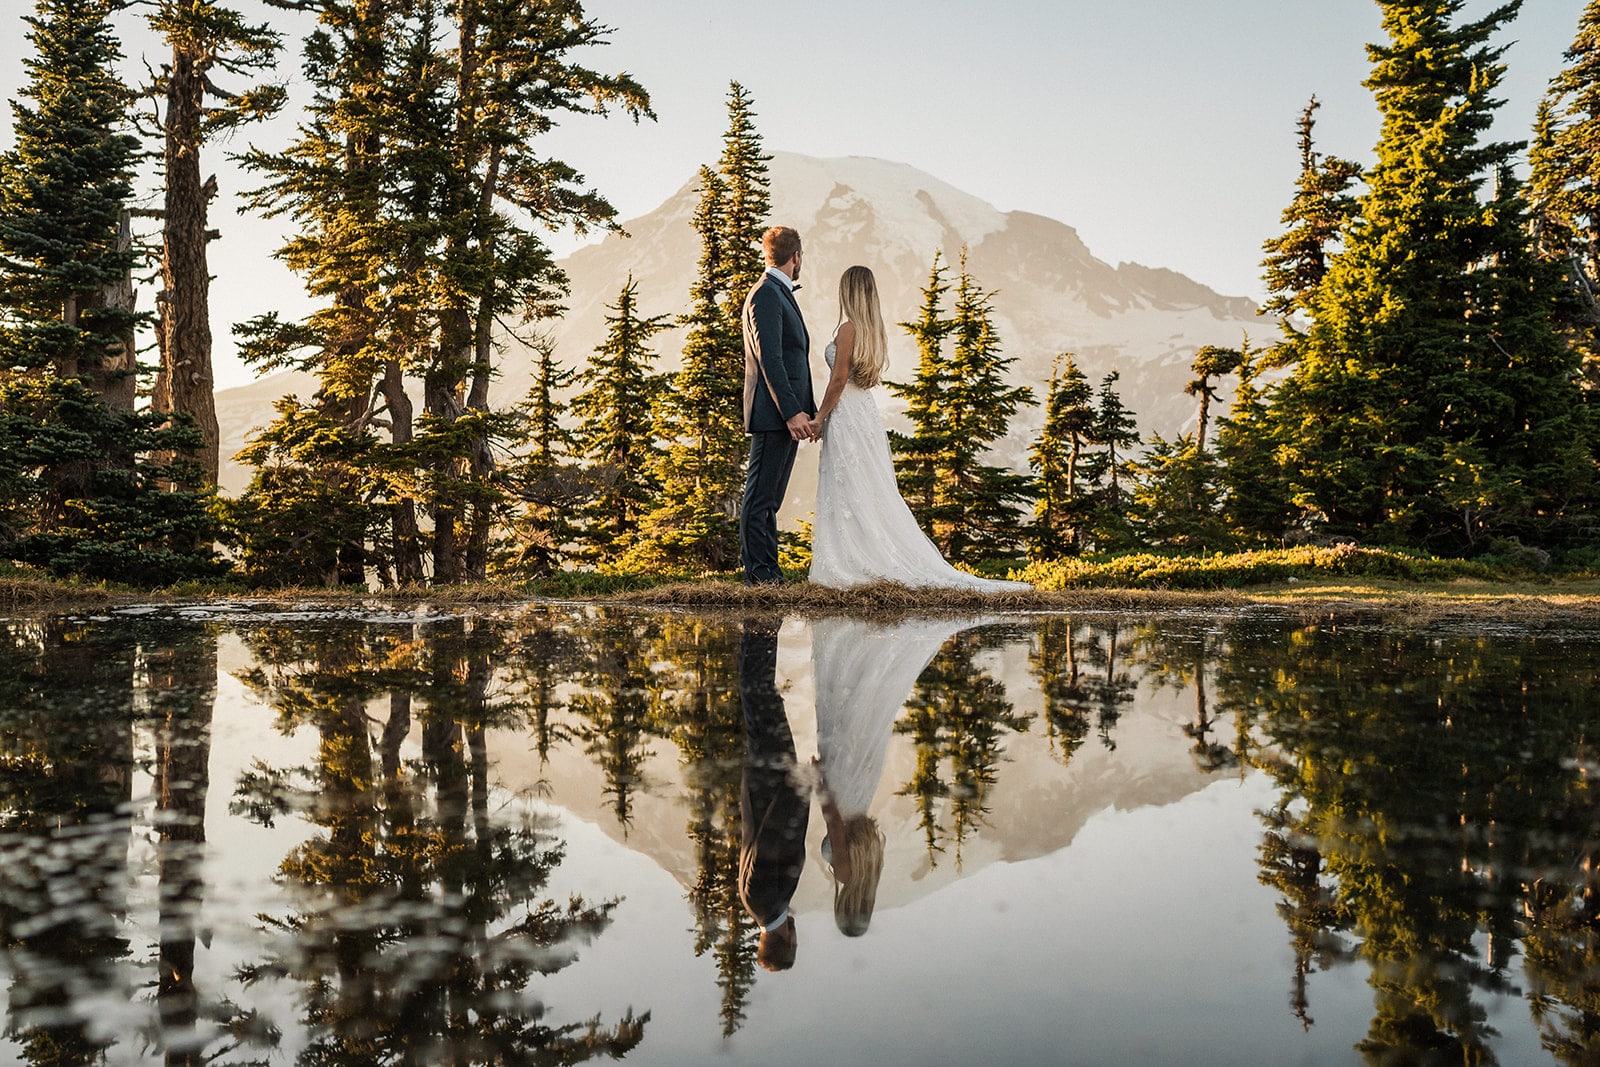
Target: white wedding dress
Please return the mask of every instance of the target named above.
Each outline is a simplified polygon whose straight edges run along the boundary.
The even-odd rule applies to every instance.
[[[838,589],[884,580],[915,588],[943,588],[989,592],[1027,591],[1033,588],[1028,583],[981,578],[952,567],[918,524],[899,491],[885,427],[871,392],[847,381],[838,404],[828,418],[822,440],[809,581]],[[836,355],[836,345],[830,341],[823,354],[831,371]]]

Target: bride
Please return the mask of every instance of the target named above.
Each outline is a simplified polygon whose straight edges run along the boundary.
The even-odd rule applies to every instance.
[[[851,266],[840,279],[841,322],[823,353],[832,373],[815,421],[823,426],[818,491],[809,581],[836,589],[885,580],[911,587],[1000,592],[1031,590],[1028,583],[981,578],[951,567],[919,525],[899,492],[885,428],[871,390],[877,386],[887,365],[887,342],[873,273],[865,266]]]

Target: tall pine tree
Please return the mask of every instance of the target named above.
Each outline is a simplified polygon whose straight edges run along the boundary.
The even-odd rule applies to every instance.
[[[1317,292],[1327,272],[1328,256],[1337,246],[1342,231],[1353,216],[1357,202],[1348,190],[1361,173],[1360,165],[1316,152],[1314,139],[1315,113],[1320,104],[1313,96],[1298,121],[1300,165],[1294,196],[1281,215],[1286,232],[1265,242],[1264,279],[1269,296],[1259,311],[1280,316],[1285,336],[1268,356],[1275,366],[1294,362],[1302,331],[1294,318],[1311,315]]]
[[[743,299],[765,270],[760,241],[770,210],[767,169],[747,90],[734,81],[729,90],[729,122],[718,166],[700,168],[700,197],[692,222],[700,241],[701,253],[689,311],[678,320],[688,330],[682,353],[682,368],[663,395],[657,420],[665,443],[657,476],[662,487],[658,501],[646,519],[626,565],[638,568],[680,567],[700,571],[728,570],[738,563],[738,520],[748,443],[742,423],[744,357],[741,324]]]
[[[145,318],[132,310],[130,275],[140,259],[131,242],[126,208],[139,144],[127,129],[132,95],[113,70],[120,53],[108,21],[114,5],[106,0],[41,0],[36,15],[25,17],[35,54],[23,61],[30,78],[13,107],[15,143],[0,159],[0,403],[0,517],[0,554],[63,574],[155,584],[220,572],[210,547],[215,535],[201,498],[192,491],[196,473],[192,466],[156,463],[151,455],[197,445],[191,423],[168,426],[159,414],[135,410],[135,331]]]
[[[543,577],[559,570],[566,554],[566,547],[575,532],[574,513],[583,498],[583,474],[575,460],[578,450],[577,436],[563,421],[564,405],[560,399],[573,385],[579,372],[556,363],[553,343],[548,338],[537,341],[534,383],[519,410],[516,458],[503,471],[521,505],[507,530],[495,571],[515,577]]]
[[[1574,381],[1575,360],[1550,319],[1560,278],[1532,255],[1521,195],[1507,168],[1515,145],[1481,140],[1492,120],[1503,50],[1488,41],[1521,5],[1515,0],[1474,21],[1455,23],[1463,0],[1380,0],[1388,43],[1369,48],[1373,69],[1368,81],[1383,117],[1382,133],[1358,211],[1312,300],[1312,321],[1293,373],[1277,393],[1297,503],[1324,517],[1334,531],[1445,550],[1469,550],[1495,532],[1547,536],[1562,524],[1573,492],[1593,480],[1588,430]],[[1498,178],[1492,195],[1483,196],[1486,181]]]
[[[1539,255],[1561,266],[1568,278],[1569,299],[1562,307],[1561,319],[1582,355],[1588,388],[1600,390],[1600,2],[1590,0],[1581,15],[1572,45],[1565,53],[1565,65],[1552,80],[1539,108],[1530,155],[1530,190]]]
[[[219,433],[215,409],[207,245],[215,235],[210,231],[208,204],[218,191],[214,179],[202,179],[201,151],[207,140],[242,123],[271,116],[286,96],[281,86],[263,85],[231,93],[213,82],[213,74],[255,74],[270,67],[276,56],[279,36],[265,25],[249,25],[237,11],[205,0],[160,0],[149,22],[171,47],[171,58],[146,93],[161,100],[160,118],[164,156],[161,277],[157,330],[161,364],[153,386],[152,405],[158,411],[189,416],[202,435],[204,446],[190,458],[199,465],[208,485],[216,485],[219,467]]]

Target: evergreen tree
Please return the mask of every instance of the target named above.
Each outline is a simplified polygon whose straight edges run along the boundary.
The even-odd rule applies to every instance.
[[[1092,521],[1096,547],[1103,551],[1129,546],[1130,541],[1125,515],[1123,484],[1128,475],[1129,452],[1140,440],[1135,413],[1125,406],[1116,387],[1121,372],[1113,371],[1103,377],[1098,393],[1091,440],[1101,448],[1089,455],[1085,470],[1090,482],[1097,487],[1097,502]]]
[[[1412,544],[1466,551],[1497,532],[1547,536],[1562,523],[1574,493],[1592,482],[1591,436],[1574,381],[1575,360],[1550,320],[1560,278],[1532,255],[1521,194],[1506,167],[1515,145],[1480,142],[1492,119],[1503,50],[1486,42],[1521,6],[1514,0],[1475,21],[1452,25],[1462,0],[1380,0],[1389,43],[1370,48],[1374,66],[1368,81],[1383,116],[1382,135],[1359,210],[1312,301],[1312,321],[1293,373],[1277,393],[1297,503],[1324,516],[1335,531]],[[1492,196],[1480,200],[1484,181],[1498,178]]]
[[[194,486],[197,472],[189,465],[156,462],[155,455],[196,445],[192,423],[166,425],[161,415],[134,409],[138,374],[134,333],[146,319],[133,311],[130,275],[140,258],[133,248],[126,209],[139,143],[126,129],[132,96],[113,71],[120,54],[108,20],[114,5],[104,0],[41,0],[36,15],[25,17],[35,54],[23,61],[30,77],[14,107],[14,147],[0,158],[0,369],[0,487],[9,493],[1,508],[0,555],[54,572],[153,584],[219,573],[211,547],[216,531]]]
[[[514,314],[527,319],[554,314],[567,282],[540,236],[543,230],[613,226],[614,209],[569,166],[542,153],[540,138],[565,114],[604,114],[617,107],[636,119],[649,114],[647,94],[629,76],[601,74],[573,62],[569,53],[603,43],[610,30],[585,16],[579,3],[505,5],[476,0],[446,5],[426,0],[319,0],[320,28],[307,44],[307,76],[317,91],[309,121],[288,153],[249,157],[268,178],[257,203],[297,218],[302,233],[284,252],[324,304],[305,324],[284,324],[269,316],[251,325],[252,351],[266,361],[300,361],[319,374],[323,412],[357,438],[382,419],[392,427],[392,441],[373,462],[393,472],[384,491],[416,504],[432,520],[431,553],[435,583],[480,578],[486,573],[493,524],[508,504],[492,451],[510,432],[510,420],[488,408],[488,385],[496,372],[497,326]],[[413,508],[392,511],[400,574],[420,565]],[[421,381],[421,413],[414,426],[406,379]]]
[[[925,530],[931,527],[936,519],[936,488],[938,484],[939,457],[945,449],[949,437],[942,397],[948,375],[942,346],[954,325],[943,313],[943,299],[950,286],[943,280],[947,268],[941,261],[941,252],[935,251],[928,284],[921,290],[923,300],[917,320],[899,324],[917,342],[918,362],[913,380],[906,383],[884,382],[890,392],[907,401],[906,415],[914,430],[908,435],[891,430],[889,436],[896,463],[896,473],[900,491]]]
[[[1194,446],[1197,452],[1204,454],[1209,418],[1209,405],[1217,390],[1210,379],[1235,372],[1239,366],[1241,357],[1238,350],[1206,345],[1198,349],[1190,367],[1196,377],[1185,385],[1184,393],[1198,398],[1197,424],[1194,440]]]
[[[383,561],[385,553],[367,551],[369,540],[381,527],[384,509],[377,503],[380,473],[369,463],[378,445],[371,431],[358,436],[317,408],[289,395],[276,403],[278,417],[243,448],[238,457],[255,470],[248,488],[237,499],[224,504],[231,544],[246,579],[259,586],[363,584],[365,576],[349,574],[350,559]]]
[[[272,65],[280,37],[265,25],[248,25],[238,12],[206,0],[160,0],[149,22],[172,48],[171,58],[146,93],[164,101],[160,118],[164,149],[161,284],[157,332],[162,365],[153,385],[152,405],[157,411],[188,416],[203,435],[203,447],[188,457],[199,465],[208,486],[217,484],[219,435],[214,400],[207,244],[216,235],[210,232],[207,206],[218,190],[214,179],[202,180],[201,153],[206,140],[241,123],[267,117],[280,107],[285,95],[280,86],[261,86],[232,94],[212,82],[213,72],[254,74]]]
[[[1195,436],[1186,434],[1171,442],[1158,434],[1154,434],[1143,458],[1132,466],[1133,486],[1127,515],[1142,544],[1192,552],[1217,550],[1229,546],[1232,541],[1219,513],[1218,469],[1214,460],[1199,447]]]
[[[981,289],[968,271],[963,250],[952,319],[952,346],[943,398],[949,436],[935,499],[946,525],[935,524],[935,539],[949,558],[966,559],[974,549],[994,557],[1012,551],[1020,543],[1021,507],[1033,495],[1027,476],[982,461],[986,452],[1006,435],[1011,419],[1022,405],[1033,403],[1033,392],[1029,387],[1008,385],[1003,376],[1015,359],[1001,356],[1000,342],[993,326],[990,294]]]
[[[761,237],[768,226],[771,209],[767,163],[772,157],[763,153],[761,139],[755,127],[750,93],[736,81],[730,82],[728,106],[729,122],[718,167],[722,183],[722,224],[725,238],[723,249],[728,282],[725,294],[725,311],[734,334],[739,334],[744,300],[766,269]],[[743,367],[742,341],[738,364]]]
[[[666,443],[657,476],[663,488],[656,506],[644,521],[642,534],[623,565],[636,568],[686,567],[701,571],[730,569],[739,563],[738,526],[748,442],[742,425],[744,352],[741,326],[743,301],[766,269],[761,241],[770,213],[768,156],[763,151],[749,92],[736,81],[729,84],[728,121],[718,165],[700,170],[700,198],[692,222],[702,246],[698,272],[691,290],[691,310],[677,321],[687,329],[680,371],[663,399],[657,418]]]
[[[1092,440],[1095,418],[1093,389],[1070,352],[1056,357],[1047,389],[1046,418],[1031,452],[1031,465],[1035,473],[1037,497],[1031,529],[1030,556],[1036,559],[1048,559],[1078,552],[1080,526],[1086,516],[1088,495],[1082,492],[1080,469],[1084,447]]]
[[[633,567],[687,565],[706,570],[726,570],[736,565],[739,557],[737,514],[740,506],[748,441],[742,425],[743,358],[742,335],[726,313],[726,296],[731,290],[726,181],[713,167],[700,168],[700,199],[692,222],[701,240],[699,271],[691,291],[692,310],[678,320],[688,330],[682,353],[683,364],[670,389],[663,392],[657,418],[664,441],[658,478],[662,487],[655,507],[643,520],[641,534],[625,563]]]
[[[1330,248],[1338,244],[1341,232],[1354,216],[1357,201],[1348,191],[1361,172],[1359,164],[1316,153],[1314,139],[1315,111],[1321,105],[1313,96],[1298,121],[1301,168],[1294,197],[1281,215],[1286,232],[1265,242],[1264,279],[1269,295],[1259,312],[1279,315],[1285,336],[1269,357],[1275,366],[1294,362],[1301,333],[1293,318],[1311,314],[1317,293],[1326,274]]]
[[[1539,108],[1529,159],[1531,165],[1530,198],[1533,204],[1537,250],[1541,256],[1559,265],[1567,275],[1569,296],[1561,310],[1561,320],[1583,357],[1588,387],[1600,389],[1600,4],[1591,0],[1582,12],[1571,47],[1565,53],[1566,64],[1552,80]]]
[[[1221,465],[1222,511],[1228,530],[1248,541],[1271,542],[1282,540],[1295,514],[1291,504],[1288,477],[1279,456],[1282,449],[1281,424],[1272,418],[1265,391],[1257,384],[1261,364],[1246,338],[1240,349],[1239,379],[1228,414],[1218,420],[1216,456]]]
[[[584,558],[601,561],[615,558],[625,551],[657,495],[657,451],[651,420],[665,380],[651,370],[656,356],[647,347],[650,337],[669,327],[667,315],[640,317],[637,312],[637,284],[630,275],[607,319],[608,335],[578,378],[584,389],[573,399],[572,413],[580,419],[576,434],[580,455],[586,460],[595,483],[592,494],[580,510],[576,538],[584,547]]]
[[[891,433],[892,448],[899,457],[897,477],[910,508],[948,558],[962,559],[976,550],[999,557],[1019,545],[1019,506],[1033,496],[1028,477],[982,461],[986,451],[1007,433],[1010,419],[1021,405],[1033,402],[1030,388],[1008,386],[1003,375],[1014,360],[1002,356],[992,321],[990,297],[969,274],[963,249],[954,307],[948,320],[942,314],[944,268],[936,252],[919,319],[902,325],[919,343],[919,363],[912,383],[888,383],[892,392],[907,399],[913,434]],[[949,354],[943,352],[945,338],[953,339]]]
[[[578,449],[576,434],[563,423],[561,397],[574,383],[579,372],[556,364],[553,343],[543,338],[536,345],[537,358],[534,383],[518,412],[517,455],[503,473],[521,503],[520,511],[508,528],[504,550],[496,563],[496,572],[522,577],[547,576],[559,570],[575,530],[572,514],[583,498],[585,476],[575,461]]]

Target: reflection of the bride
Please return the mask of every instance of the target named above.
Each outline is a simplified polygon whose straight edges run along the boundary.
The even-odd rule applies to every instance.
[[[821,796],[826,829],[821,856],[834,882],[834,916],[839,930],[848,936],[861,936],[870,925],[884,861],[885,837],[871,811],[895,723],[917,678],[951,636],[976,624],[975,619],[917,618],[888,623],[829,616],[811,624]]]

